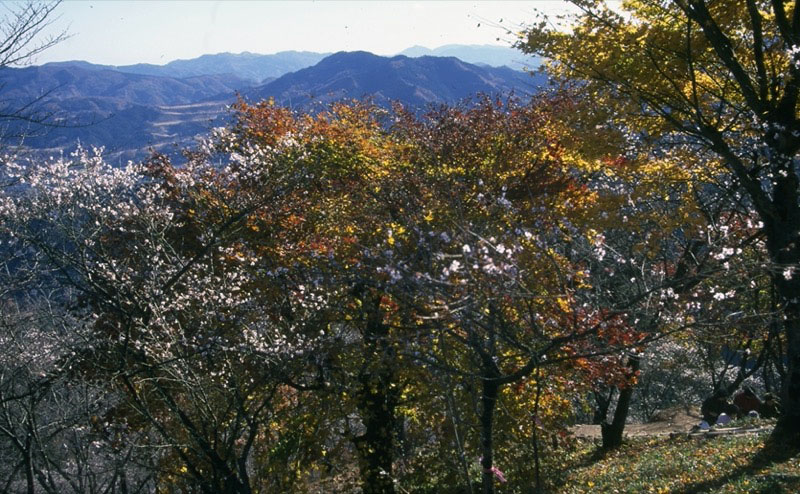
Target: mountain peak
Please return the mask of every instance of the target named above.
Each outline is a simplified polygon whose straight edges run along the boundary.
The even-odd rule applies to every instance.
[[[455,103],[479,93],[507,95],[512,92],[520,97],[532,93],[542,81],[524,73],[506,68],[482,67],[464,62],[454,57],[423,56],[415,58],[402,55],[384,57],[361,51],[335,53],[325,58],[317,65],[286,75],[250,91],[246,96],[254,100],[273,98],[277,103],[308,110],[323,104],[345,99],[369,98],[377,104],[387,104],[392,101],[399,101],[411,107],[422,108],[432,103]]]
[[[366,51],[340,51],[327,56],[321,61],[330,60],[347,60],[351,61],[366,60],[373,60],[385,58]]]

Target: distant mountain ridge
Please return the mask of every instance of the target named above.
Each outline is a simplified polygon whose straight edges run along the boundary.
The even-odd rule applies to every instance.
[[[517,70],[532,70],[538,68],[541,64],[540,58],[527,55],[518,50],[507,46],[493,45],[469,45],[451,44],[432,49],[421,46],[414,46],[403,51],[399,54],[411,57],[433,56],[442,57],[455,57],[467,63],[497,67],[505,66]]]
[[[524,99],[537,90],[544,80],[506,67],[483,67],[467,63],[453,57],[436,57],[426,56],[415,58],[400,55],[389,58],[378,56],[368,52],[338,52],[324,59],[317,65],[288,74],[267,84],[251,89],[244,94],[247,98],[255,100],[273,98],[280,104],[303,110],[310,110],[317,105],[343,99],[358,99],[369,96],[376,104],[386,104],[392,101],[398,101],[410,107],[421,109],[432,103],[454,103],[479,93],[507,96],[512,93]]]
[[[209,75],[229,74],[255,84],[265,83],[267,79],[277,78],[285,74],[315,65],[331,54],[305,51],[284,51],[271,54],[261,54],[246,52],[236,54],[228,53],[207,54],[191,59],[174,60],[163,65],[149,64],[145,63],[119,66],[96,64],[80,60],[61,62],[52,62],[44,65],[77,66],[87,69],[110,70],[135,74],[179,78]],[[468,63],[496,67],[507,66],[516,70],[534,69],[541,63],[538,58],[529,56],[511,47],[498,45],[469,45],[451,44],[432,49],[420,46],[411,47],[398,54],[414,58],[425,56],[454,57]]]
[[[534,76],[506,67],[477,66],[452,57],[384,57],[365,52],[340,52],[323,58],[316,64],[288,73],[260,85],[254,85],[253,80],[229,72],[185,76],[204,71],[215,72],[233,67],[231,57],[214,55],[164,66],[129,65],[125,70],[158,71],[185,75],[180,77],[123,72],[120,68],[81,62],[61,62],[23,68],[0,68],[0,105],[10,109],[15,103],[36,101],[39,108],[65,126],[40,127],[31,132],[24,122],[6,122],[0,136],[26,135],[25,146],[50,152],[73,149],[78,141],[85,146],[104,146],[108,154],[123,159],[140,159],[149,149],[174,150],[190,144],[193,138],[229,121],[228,109],[238,93],[252,102],[271,97],[279,103],[303,111],[314,111],[335,100],[368,98],[381,106],[396,101],[415,109],[424,109],[428,104],[454,103],[481,93],[505,97],[512,93],[524,100],[544,83],[543,75]],[[258,55],[233,56],[237,61],[258,60]]]
[[[56,64],[20,68],[0,68],[0,83],[3,100],[31,101],[44,95],[48,101],[62,103],[74,100],[92,99],[97,109],[103,111],[115,111],[134,105],[147,105],[151,106],[188,104],[223,95],[227,95],[251,86],[250,82],[229,74],[217,74],[178,78],[127,73],[94,67],[88,68],[82,65]]]
[[[141,64],[118,67],[120,71],[124,72],[180,78],[204,75],[219,74],[232,74],[240,78],[258,83],[270,78],[276,78],[290,72],[314,65],[330,54],[322,53],[291,51],[285,51],[269,55],[263,55],[246,52],[235,54],[226,53],[203,55],[197,58],[188,60],[176,60],[162,66],[147,64]]]
[[[267,55],[245,52],[237,54],[228,53],[208,54],[192,59],[172,61],[164,65],[146,64],[139,64],[119,66],[93,64],[85,61],[56,62],[45,65],[75,65],[86,69],[111,70],[125,73],[176,78],[229,74],[254,84],[262,83],[266,79],[271,79],[316,64],[329,54],[301,51],[286,51]]]

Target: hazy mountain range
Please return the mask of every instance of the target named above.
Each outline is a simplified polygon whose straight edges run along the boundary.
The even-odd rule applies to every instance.
[[[399,54],[411,57],[429,56],[448,57],[455,57],[465,62],[480,65],[486,65],[494,67],[506,66],[518,70],[532,70],[542,64],[539,58],[526,55],[515,49],[503,46],[485,45],[461,45],[451,44],[432,49],[420,46],[414,46],[403,51]]]
[[[266,55],[245,52],[238,54],[224,53],[203,55],[197,58],[185,60],[175,60],[164,65],[144,64],[138,64],[121,66],[99,65],[81,61],[75,62],[59,62],[55,64],[70,65],[77,65],[87,69],[110,70],[132,74],[178,78],[225,74],[231,75],[254,84],[262,83],[290,72],[314,65],[330,53],[322,53],[291,51],[285,51],[274,54]]]
[[[79,140],[84,145],[105,146],[109,154],[124,159],[141,157],[149,148],[168,150],[190,143],[194,138],[225,122],[229,115],[227,109],[238,93],[250,102],[272,97],[279,103],[304,111],[313,111],[332,101],[367,97],[379,105],[397,101],[417,110],[434,103],[454,103],[479,93],[505,96],[513,93],[522,99],[536,91],[544,79],[504,66],[514,59],[532,61],[511,48],[449,45],[433,51],[417,47],[404,51],[413,56],[384,57],[365,52],[343,52],[330,55],[306,52],[283,52],[272,55],[259,55],[250,53],[205,55],[191,60],[179,60],[163,65],[142,64],[123,66],[99,65],[81,61],[51,63],[40,66],[0,69],[0,114],[15,110],[24,102],[36,102],[34,106],[39,115],[48,114],[50,122],[60,122],[63,126],[27,128],[25,122],[6,122],[5,135],[28,134],[23,144],[32,148],[53,151],[73,148]],[[461,54],[461,56],[428,56],[428,52]]]
[[[245,52],[237,54],[225,53],[203,55],[193,59],[172,61],[164,65],[138,64],[121,66],[99,65],[81,61],[59,62],[50,64],[77,65],[87,69],[110,70],[134,74],[181,78],[206,75],[229,74],[256,84],[268,82],[285,74],[315,65],[332,53],[322,53],[298,51],[286,51],[268,55]],[[490,45],[461,45],[451,44],[432,49],[416,45],[397,54],[413,58],[425,56],[454,57],[468,63],[496,67],[506,66],[518,70],[534,69],[540,64],[539,60],[510,47]]]

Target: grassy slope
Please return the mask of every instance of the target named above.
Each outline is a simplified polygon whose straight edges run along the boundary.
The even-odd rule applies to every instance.
[[[767,435],[744,435],[709,438],[690,438],[684,437],[630,440],[620,450],[603,455],[599,454],[593,444],[583,443],[570,458],[566,469],[563,487],[555,492],[562,494],[593,493],[683,493],[761,493],[765,494],[800,493],[800,452],[784,446],[767,444]]]

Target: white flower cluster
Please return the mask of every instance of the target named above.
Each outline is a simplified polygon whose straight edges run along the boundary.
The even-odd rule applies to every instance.
[[[789,58],[790,62],[796,69],[800,69],[800,46],[796,45],[791,45],[787,50],[787,54]]]
[[[146,165],[132,163],[117,169],[104,161],[101,149],[79,150],[70,156],[24,166],[14,163],[3,168],[6,179],[17,185],[0,190],[0,233],[19,239],[65,277],[65,281],[95,294],[106,305],[128,314],[137,327],[123,338],[150,358],[167,361],[192,351],[217,347],[265,354],[271,351],[286,353],[291,345],[264,317],[256,318],[250,314],[258,304],[254,300],[256,254],[225,242],[225,224],[239,212],[270,206],[256,193],[231,198],[223,193],[228,185],[246,182],[257,193],[260,181],[281,178],[275,175],[282,172],[272,151],[249,145],[230,152],[228,163],[213,162],[208,156],[196,155],[183,168],[171,170],[168,179],[156,177]],[[223,203],[222,213],[217,220],[190,219],[195,200],[209,196],[217,195],[219,202],[210,201],[208,207]],[[252,330],[236,337],[240,342],[209,338],[233,324],[247,324]],[[301,298],[308,311],[325,304],[318,294],[303,293]],[[217,131],[216,153],[229,134]]]

